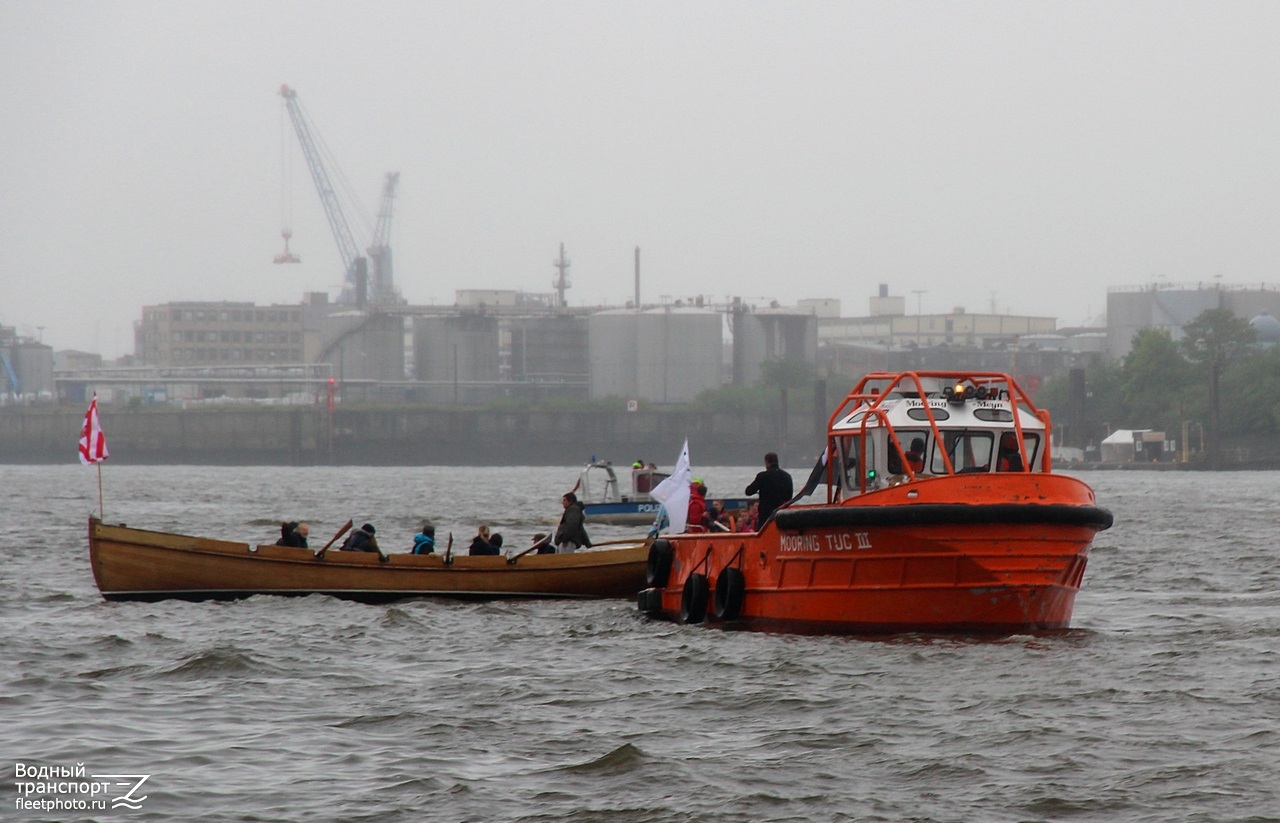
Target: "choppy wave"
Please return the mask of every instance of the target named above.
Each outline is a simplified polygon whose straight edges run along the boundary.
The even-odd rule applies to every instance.
[[[163,669],[156,674],[160,676],[200,679],[213,679],[233,677],[261,669],[265,667],[248,654],[234,647],[223,646],[211,649],[203,650],[187,656],[173,665]]]
[[[645,758],[644,754],[638,747],[628,743],[624,744],[597,758],[586,762],[565,767],[565,770],[581,774],[602,774],[615,775],[633,771],[639,769],[643,765]]]

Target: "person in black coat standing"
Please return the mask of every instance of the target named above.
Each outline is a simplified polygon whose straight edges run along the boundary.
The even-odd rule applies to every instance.
[[[763,526],[775,510],[793,497],[793,482],[790,475],[779,467],[777,454],[769,451],[764,458],[766,469],[759,473],[745,491],[747,495],[758,494],[759,513],[757,530]]]
[[[585,530],[585,508],[583,503],[579,501],[573,491],[562,496],[562,503],[564,511],[554,537],[554,541],[560,553],[571,553],[582,547],[590,547],[592,544]]]

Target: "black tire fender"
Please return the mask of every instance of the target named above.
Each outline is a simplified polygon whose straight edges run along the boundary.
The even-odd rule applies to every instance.
[[[709,590],[709,584],[706,576],[696,572],[689,575],[685,582],[682,593],[680,621],[687,624],[699,624],[705,619],[707,610]]]
[[[649,551],[646,570],[646,582],[649,587],[661,589],[666,587],[675,550],[667,539],[658,539],[653,542]]]
[[[733,621],[739,617],[745,597],[745,577],[742,571],[737,568],[730,567],[722,570],[718,576],[716,582],[713,604],[713,613],[717,620]]]
[[[637,596],[637,605],[640,611],[648,615],[652,615],[662,610],[662,593],[660,589],[654,588],[648,588],[640,591]]]

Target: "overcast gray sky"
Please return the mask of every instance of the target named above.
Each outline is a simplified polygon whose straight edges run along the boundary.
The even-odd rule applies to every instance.
[[[296,302],[305,290],[338,290],[343,276],[338,253],[291,131],[282,134],[280,83],[292,85],[373,218],[384,172],[402,172],[392,237],[398,286],[411,303],[451,303],[458,287],[549,291],[559,242],[572,258],[570,304],[622,303],[632,295],[632,249],[641,245],[644,300],[700,294],[764,299],[840,298],[846,315],[863,314],[879,282],[929,314],[954,307],[1053,316],[1072,326],[1103,313],[1107,286],[1168,281],[1280,282],[1280,3],[450,2],[3,2],[0,12],[0,320],[57,347],[127,353],[141,305],[191,299]],[[302,265],[273,266],[286,213]],[[291,212],[282,207],[282,158],[293,156]]]

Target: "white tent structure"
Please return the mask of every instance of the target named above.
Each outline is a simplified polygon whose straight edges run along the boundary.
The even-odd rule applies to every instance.
[[[1150,462],[1153,460],[1170,459],[1166,456],[1161,457],[1162,453],[1168,450],[1171,444],[1166,443],[1165,433],[1148,429],[1118,429],[1101,441],[1101,458],[1104,463]]]

